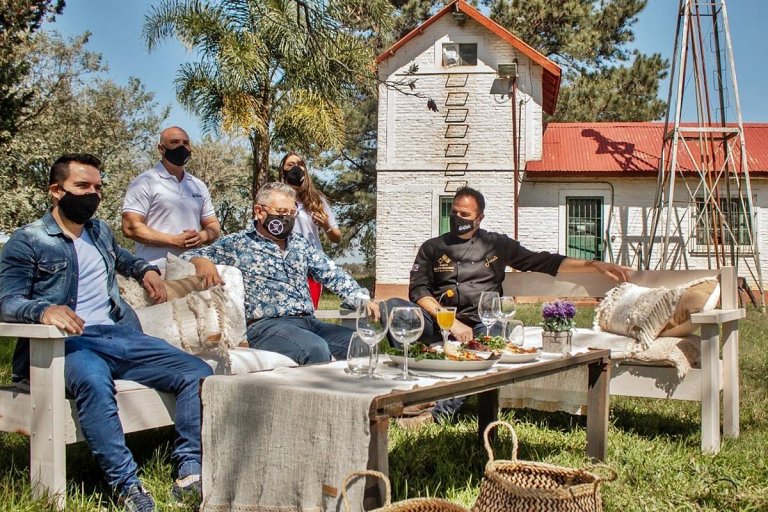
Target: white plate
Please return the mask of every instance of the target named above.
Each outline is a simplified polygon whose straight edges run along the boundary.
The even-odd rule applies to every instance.
[[[408,369],[432,371],[450,371],[454,372],[471,371],[481,371],[490,368],[496,364],[499,360],[465,361],[455,361],[449,360],[427,359],[417,360],[413,358],[408,358]],[[390,359],[400,367],[404,364],[404,358],[401,356],[389,355]]]
[[[500,363],[521,363],[530,362],[534,361],[538,359],[540,354],[538,351],[531,353],[513,353],[501,352]]]
[[[541,353],[538,351],[531,353],[515,353],[500,351],[500,356],[499,363],[520,363],[531,362],[537,360]],[[467,350],[467,352],[476,353],[482,357],[486,358],[490,356],[491,352]]]

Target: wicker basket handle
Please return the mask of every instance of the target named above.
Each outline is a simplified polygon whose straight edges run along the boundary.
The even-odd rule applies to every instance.
[[[491,431],[497,426],[502,425],[506,427],[511,432],[513,445],[512,454],[512,460],[517,460],[518,446],[518,439],[515,431],[512,425],[504,421],[499,420],[491,423],[487,426],[484,432],[484,444],[488,457],[490,463],[495,459],[489,436]]]
[[[580,470],[583,472],[588,472],[592,474],[596,479],[596,483],[605,482],[610,482],[616,480],[618,476],[617,472],[611,466],[604,464],[595,464],[584,467]],[[595,472],[595,470],[603,470],[607,472],[609,476],[605,477],[601,476],[600,474]]]
[[[378,471],[372,470],[364,470],[350,473],[345,479],[342,485],[341,491],[343,503],[345,511],[349,512],[351,510],[347,493],[348,487],[351,481],[359,477],[370,476],[378,478],[384,482],[385,486],[385,499],[384,506],[391,504],[391,487],[389,479],[386,475]]]

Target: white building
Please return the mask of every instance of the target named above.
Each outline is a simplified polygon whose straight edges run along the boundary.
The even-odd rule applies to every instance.
[[[526,247],[580,257],[617,261],[639,268],[642,244],[647,243],[663,129],[659,123],[596,123],[543,125],[543,113],[555,112],[560,82],[560,68],[462,0],[452,2],[377,58],[380,79],[390,84],[416,80],[411,96],[386,85],[379,86],[377,184],[377,294],[403,293],[417,249],[426,240],[447,231],[452,196],[456,189],[466,184],[481,191],[487,199],[483,228],[515,236],[515,178],[518,174],[517,236]],[[745,130],[750,158],[754,207],[758,215],[756,232],[761,243],[768,239],[760,232],[768,227],[763,217],[768,200],[768,125],[749,125]],[[701,247],[686,247],[685,258],[691,268],[708,266],[708,257]],[[426,98],[433,98],[439,111],[429,111]],[[516,141],[519,155],[516,173],[514,151]],[[685,218],[688,207],[683,206],[680,214]]]

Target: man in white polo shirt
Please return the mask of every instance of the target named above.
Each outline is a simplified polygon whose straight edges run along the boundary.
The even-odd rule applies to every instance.
[[[220,236],[221,227],[216,217],[207,186],[183,168],[192,154],[189,137],[183,129],[175,126],[162,130],[158,147],[162,160],[134,179],[127,190],[122,211],[122,226],[124,235],[136,242],[135,254],[164,269],[167,252],[178,255],[187,250],[212,242]]]

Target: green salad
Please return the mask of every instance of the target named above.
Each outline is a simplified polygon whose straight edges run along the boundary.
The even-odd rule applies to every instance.
[[[501,350],[507,347],[508,341],[505,337],[501,336],[485,336],[481,335],[476,338],[478,342],[484,345],[492,350]]]
[[[413,358],[417,360],[432,359],[436,359],[440,360],[444,359],[444,352],[439,352],[433,349],[421,342],[417,342],[409,345],[408,356],[409,358]],[[403,351],[404,350],[392,347],[387,347],[384,351],[387,355],[403,356]]]

